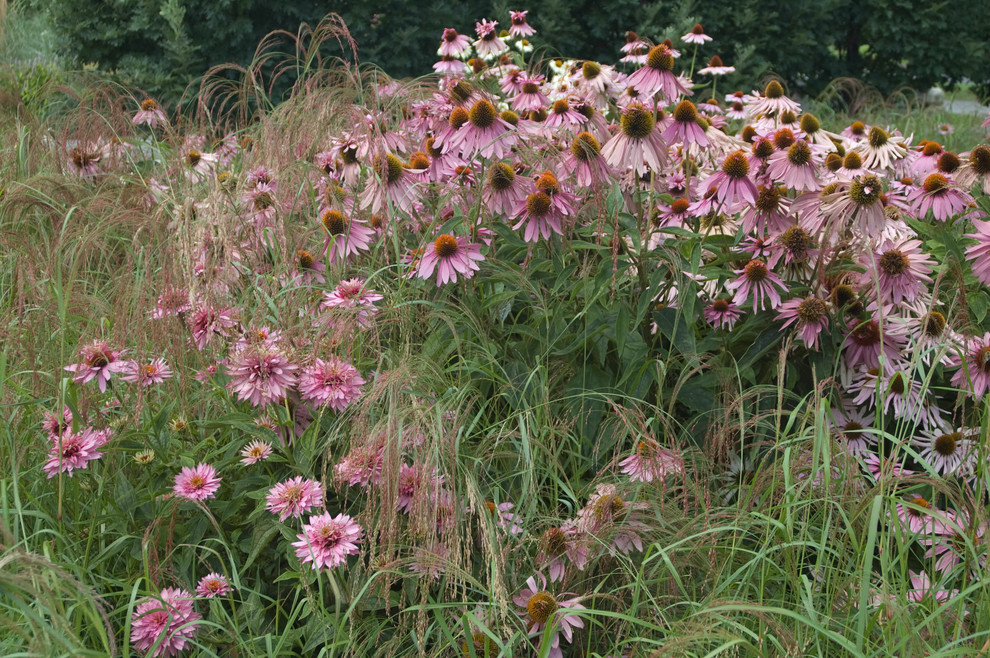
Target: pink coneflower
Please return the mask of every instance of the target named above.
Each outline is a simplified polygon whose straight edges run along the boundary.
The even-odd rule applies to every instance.
[[[172,376],[173,373],[163,358],[157,358],[147,364],[142,365],[135,362],[129,362],[130,368],[122,375],[121,379],[128,382],[139,383],[142,387],[146,387],[161,383]]]
[[[956,176],[957,181],[963,188],[968,190],[975,184],[981,184],[984,194],[990,195],[990,146],[980,145],[973,148],[970,152],[961,154],[965,159]]]
[[[547,590],[547,581],[542,573],[537,572],[526,581],[526,586],[512,599],[521,609],[520,614],[526,623],[528,635],[532,637],[544,636],[547,625],[553,628],[549,640],[549,650],[545,655],[549,658],[563,658],[563,653],[560,647],[560,635],[562,634],[568,643],[572,642],[574,629],[584,627],[583,620],[572,611],[586,609],[579,603],[580,598],[561,599]],[[546,648],[541,641],[538,651]]]
[[[886,322],[880,314],[875,314],[864,321],[854,317],[848,318],[847,323],[848,328],[843,346],[845,360],[850,369],[862,366],[866,368],[879,368],[881,351],[888,362],[899,361],[905,342],[905,337],[900,327]]]
[[[875,284],[879,289],[879,299],[883,302],[889,301],[896,305],[904,301],[914,301],[926,288],[925,283],[931,283],[932,279],[928,276],[935,262],[926,256],[921,249],[921,241],[905,239],[894,241],[885,238],[873,253],[862,254],[861,261],[866,270],[861,276],[860,283],[864,288],[873,288]]]
[[[494,213],[509,214],[526,198],[526,193],[517,176],[512,166],[504,162],[496,162],[490,166],[487,173],[485,185],[482,192],[482,198],[485,204]]]
[[[802,216],[802,225],[809,230],[816,231],[823,227],[818,225],[818,220],[824,225],[829,225],[833,233],[839,234],[853,221],[861,234],[868,236],[878,235],[884,228],[887,222],[882,199],[883,187],[880,178],[872,173],[854,178],[847,183],[831,184],[823,190],[818,217],[813,209]]]
[[[929,427],[939,422],[938,408],[931,405],[926,396],[923,384],[912,377],[905,367],[888,364],[884,370],[873,368],[859,374],[854,381],[850,391],[856,392],[853,402],[858,405],[865,405],[886,413],[892,413],[895,418],[920,423]]]
[[[345,563],[347,556],[359,553],[359,545],[364,531],[350,516],[340,513],[334,518],[328,511],[320,515],[310,517],[309,523],[303,525],[303,533],[297,535],[299,541],[291,543],[296,549],[295,553],[302,563],[312,563],[313,569],[332,568]]]
[[[227,370],[230,377],[227,387],[241,400],[247,400],[254,406],[262,406],[285,398],[288,392],[296,383],[296,372],[298,368],[277,346],[259,345],[237,351],[229,357]]]
[[[205,463],[199,463],[195,468],[185,467],[175,477],[173,489],[175,496],[191,501],[208,499],[214,497],[219,488],[222,478],[217,475],[213,466]]]
[[[130,368],[131,362],[122,359],[126,354],[128,350],[115,350],[110,348],[109,343],[102,340],[95,340],[90,344],[79,349],[80,362],[63,368],[67,371],[75,373],[73,381],[80,384],[84,384],[96,378],[101,392],[105,392],[108,383],[113,373],[124,372]]]
[[[583,570],[587,564],[590,553],[590,547],[573,522],[567,521],[562,526],[548,528],[541,536],[539,542],[539,550],[536,557],[536,563],[541,568],[547,568],[552,583],[562,580],[565,574],[567,560],[579,570]]]
[[[524,77],[520,79],[520,90],[511,100],[512,107],[515,111],[527,113],[531,111],[538,111],[544,109],[549,102],[547,97],[542,90],[542,84],[545,76],[537,75],[533,77]]]
[[[974,433],[964,428],[956,429],[947,425],[939,424],[920,432],[914,439],[914,444],[919,449],[919,456],[933,468],[939,474],[945,476],[961,471],[965,471],[974,461],[976,456],[970,436]]]
[[[247,465],[251,465],[267,459],[272,453],[272,447],[269,442],[262,440],[254,440],[246,446],[240,453],[242,457],[241,463]]]
[[[742,306],[751,298],[753,302],[753,311],[762,310],[768,300],[771,309],[776,308],[781,302],[780,294],[776,288],[786,292],[787,288],[779,276],[772,272],[763,261],[752,259],[742,270],[735,270],[738,278],[725,284],[726,289],[735,292],[732,303]]]
[[[720,76],[735,72],[735,67],[731,66],[726,66],[718,55],[714,55],[709,61],[707,66],[698,70],[698,73],[704,75]]]
[[[288,278],[291,283],[297,285],[304,285],[323,284],[326,282],[324,274],[326,268],[324,264],[316,260],[312,254],[306,250],[299,248],[296,252],[294,267]]]
[[[230,308],[214,307],[207,304],[200,304],[189,319],[194,342],[199,350],[203,350],[210,342],[214,336],[229,337],[229,330],[237,325],[236,311]]]
[[[443,475],[438,475],[434,467],[427,467],[419,463],[409,465],[403,463],[400,467],[397,485],[398,494],[395,507],[400,511],[406,513],[411,513],[415,507],[417,499],[422,499],[432,498],[444,481]]]
[[[922,532],[926,534],[930,533],[934,526],[934,518],[932,514],[932,503],[920,494],[911,494],[896,506],[897,515],[903,527],[908,531],[914,533]]]
[[[324,249],[330,261],[343,261],[352,256],[357,256],[360,252],[369,250],[372,242],[377,237],[374,230],[368,227],[360,220],[352,218],[337,210],[327,209],[321,214],[321,223],[327,235],[324,245]]]
[[[678,103],[672,114],[673,121],[667,126],[662,135],[663,140],[668,144],[681,143],[686,147],[693,143],[701,147],[709,146],[709,141],[704,129],[698,123],[698,115],[696,106],[690,101],[685,99]]]
[[[470,46],[470,38],[466,35],[458,34],[456,30],[452,28],[445,28],[443,32],[441,43],[436,54],[446,57],[460,57],[467,52]]]
[[[702,25],[699,23],[694,25],[691,31],[681,37],[681,40],[688,44],[702,45],[709,41],[712,41],[712,37],[705,34]]]
[[[816,147],[809,144],[803,140],[797,140],[785,150],[776,151],[768,160],[767,174],[772,180],[781,182],[789,188],[799,191],[818,190],[821,186],[817,178],[817,164]]]
[[[90,461],[100,459],[104,454],[98,451],[108,442],[111,434],[110,430],[95,430],[88,427],[76,433],[71,430],[71,426],[66,426],[59,435],[49,435],[50,446],[48,459],[44,465],[43,470],[48,478],[52,478],[60,472],[65,472],[71,477],[75,469],[86,469]]]
[[[218,158],[217,154],[205,153],[196,148],[190,148],[184,152],[181,160],[186,169],[186,177],[191,181],[195,182],[205,180],[209,180],[213,178]]]
[[[801,341],[811,350],[817,350],[820,332],[828,325],[828,307],[825,301],[812,294],[804,298],[794,298],[779,305],[779,313],[776,318],[778,321],[783,320],[782,329],[795,324],[800,333]]]
[[[452,56],[441,56],[441,60],[433,64],[434,71],[441,74],[454,75],[462,75],[467,71],[467,66],[465,62]]]
[[[572,171],[577,185],[584,187],[589,187],[609,180],[613,172],[611,168],[601,155],[601,147],[597,139],[590,132],[582,131],[572,140],[570,148],[564,160],[564,170]]]
[[[375,174],[367,183],[360,196],[361,208],[368,209],[373,213],[377,213],[390,202],[405,212],[409,212],[419,196],[416,186],[417,181],[404,165],[401,159],[391,153],[376,155],[372,161],[372,168]]]
[[[84,178],[90,178],[102,172],[99,164],[103,156],[103,150],[92,144],[90,145],[82,145],[74,147],[68,152],[68,162],[69,170],[74,174]]]
[[[760,193],[756,186],[748,176],[750,167],[748,158],[741,149],[726,156],[718,172],[711,176],[705,183],[709,190],[715,189],[714,197],[723,207],[723,211],[732,214],[745,207],[755,205]]]
[[[523,534],[522,520],[520,516],[514,512],[514,504],[510,502],[498,503],[491,501],[486,501],[481,509],[488,513],[494,522],[496,526],[504,530],[513,535],[517,536]]]
[[[47,433],[49,440],[54,441],[67,430],[71,430],[73,417],[71,410],[68,406],[64,406],[62,414],[46,411],[43,412],[44,419],[42,423],[42,429]]]
[[[705,319],[714,327],[718,329],[724,329],[731,331],[743,314],[743,312],[739,306],[730,299],[716,299],[712,303],[705,307],[704,312]]]
[[[982,337],[973,336],[966,339],[962,355],[953,355],[953,364],[959,366],[959,370],[952,376],[951,383],[958,388],[964,391],[970,396],[977,399],[982,398],[990,389],[990,332],[986,332]]]
[[[534,35],[536,32],[527,22],[527,18],[528,10],[520,11],[509,11],[511,23],[509,30],[509,35],[513,37],[525,37]]]
[[[915,573],[909,569],[911,589],[906,592],[906,600],[919,603],[927,599],[931,600],[938,605],[943,605],[958,594],[958,589],[947,590],[943,588],[938,584],[933,583],[926,572]]]
[[[641,520],[641,510],[646,507],[646,503],[631,503],[623,499],[615,485],[603,483],[597,485],[595,492],[590,495],[587,503],[578,513],[577,527],[580,531],[585,532],[603,542],[611,536],[611,540],[607,544],[609,552],[613,554],[620,553],[626,555],[634,550],[643,551],[642,539],[639,532],[648,528]]]
[[[345,482],[350,486],[357,486],[365,490],[371,484],[380,484],[382,475],[384,454],[384,445],[377,445],[365,444],[354,448],[338,463],[334,467],[334,473],[337,480]]]
[[[573,109],[567,98],[561,98],[553,102],[553,103],[544,122],[544,126],[550,134],[555,133],[553,129],[562,128],[575,131],[588,121],[586,117]]]
[[[936,220],[945,221],[962,212],[973,203],[972,197],[961,189],[946,176],[938,171],[928,175],[921,186],[916,188],[908,195],[907,200],[918,218],[924,218],[930,209]]]
[[[674,198],[670,206],[658,205],[656,214],[652,217],[654,227],[661,228],[668,226],[681,227],[687,227],[687,219],[694,216],[691,212],[691,204],[689,200],[685,198]]]
[[[740,218],[743,232],[748,233],[756,232],[760,235],[782,232],[786,230],[792,221],[789,217],[789,208],[792,200],[786,196],[786,190],[775,185],[761,185],[757,188],[755,204],[744,209]]]
[[[670,47],[664,44],[660,44],[650,49],[646,56],[645,65],[629,76],[625,81],[626,85],[632,87],[640,94],[650,97],[659,92],[667,102],[673,102],[683,95],[689,95],[693,93],[673,72],[675,58]]]
[[[920,151],[912,163],[909,172],[913,176],[923,177],[937,169],[938,165],[938,160],[945,151],[938,142],[925,140],[919,144]]]
[[[130,641],[138,651],[146,652],[157,646],[151,654],[154,658],[175,656],[185,649],[190,640],[196,635],[201,617],[193,608],[194,595],[180,588],[167,588],[161,591],[158,598],[145,598],[138,603],[132,617]]]
[[[651,482],[655,480],[663,481],[668,475],[683,473],[683,458],[678,452],[662,448],[650,441],[640,441],[632,454],[620,462],[621,472],[629,476],[631,481]]]
[[[877,435],[872,429],[875,419],[875,414],[862,412],[853,405],[849,407],[838,407],[832,410],[832,417],[830,421],[833,433],[848,452],[853,455],[866,454],[870,444],[877,444]]]
[[[139,111],[135,113],[131,120],[133,125],[147,125],[152,128],[167,124],[167,119],[164,113],[155,101],[151,99],[146,99],[141,102]]]
[[[650,49],[650,45],[639,37],[635,32],[627,31],[625,37],[625,44],[619,49],[624,55],[619,61],[623,63],[642,65],[646,63],[647,59],[647,54]]]
[[[934,536],[921,538],[921,543],[928,545],[925,555],[925,559],[934,559],[936,571],[946,573],[965,561],[967,557],[975,555],[970,564],[975,576],[977,571],[985,569],[987,558],[986,544],[984,538],[988,529],[987,522],[973,523],[965,513],[955,513],[951,510],[945,510],[943,517],[936,522]]]
[[[904,146],[891,140],[891,135],[886,131],[878,126],[874,126],[869,129],[866,139],[856,143],[851,149],[862,155],[863,165],[867,168],[873,170],[884,170],[892,167],[909,156],[909,150]]]
[[[772,116],[778,118],[785,113],[789,112],[796,116],[800,113],[800,105],[794,101],[785,96],[783,87],[777,80],[772,80],[766,85],[763,95],[755,97],[748,109],[752,116]]]
[[[200,579],[196,588],[196,594],[201,598],[212,598],[226,596],[232,589],[226,577],[218,573],[213,572]]]
[[[508,155],[515,140],[511,132],[514,127],[499,116],[497,109],[489,100],[483,98],[476,101],[468,112],[468,120],[444,144],[443,152],[453,149],[466,158],[470,158],[476,153],[485,158],[500,159]]]
[[[480,57],[487,58],[499,55],[508,50],[506,44],[498,36],[496,28],[499,22],[484,19],[476,23],[476,33],[479,37],[473,44]]]
[[[438,287],[449,282],[456,282],[459,274],[466,278],[471,278],[479,268],[476,262],[485,260],[480,250],[481,244],[468,242],[468,237],[455,237],[449,234],[442,234],[436,238],[433,244],[424,247],[424,253],[418,264],[416,275],[425,280],[430,278],[436,270],[436,279]]]
[[[325,361],[318,358],[303,370],[299,378],[298,389],[303,400],[311,401],[319,406],[327,406],[336,411],[342,411],[361,396],[361,387],[366,383],[356,368],[349,363],[330,354]]]
[[[965,254],[966,258],[970,261],[973,274],[980,282],[990,286],[990,222],[973,219],[973,223],[976,233],[967,233],[964,237],[976,240],[977,244],[967,247]]]
[[[450,562],[450,550],[437,541],[433,541],[427,546],[416,546],[413,550],[408,569],[422,579],[437,580],[444,572],[446,567]]]
[[[192,308],[187,290],[182,288],[167,288],[158,298],[155,309],[149,313],[149,319],[161,319],[167,317],[180,317]]]
[[[377,310],[375,303],[383,299],[382,295],[369,288],[365,288],[365,279],[354,278],[340,282],[333,291],[324,294],[324,298],[321,304],[321,308],[338,309],[355,314],[358,326],[366,328],[371,326],[371,321]]]
[[[280,522],[290,517],[299,518],[304,513],[323,504],[324,492],[323,485],[316,481],[297,476],[273,486],[266,497],[266,509],[279,517]]]
[[[855,121],[846,128],[841,131],[840,135],[850,141],[854,143],[865,140],[871,128],[871,127],[859,121]]]
[[[662,171],[667,162],[667,146],[656,128],[656,118],[654,113],[641,103],[635,102],[629,105],[623,113],[620,120],[620,131],[605,144],[601,152],[607,163],[621,171],[631,168],[640,177],[651,170],[658,173]]]
[[[868,472],[875,482],[883,478],[895,478],[913,474],[913,471],[903,467],[902,458],[896,458],[889,455],[883,459],[873,452],[866,452],[864,458],[864,463]]]

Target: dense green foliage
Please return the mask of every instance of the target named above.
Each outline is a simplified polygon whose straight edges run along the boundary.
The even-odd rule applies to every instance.
[[[990,4],[962,0],[920,4],[903,0],[824,0],[818,3],[758,0],[695,2],[620,0],[609,2],[549,0],[511,4],[501,0],[441,0],[431,3],[297,0],[273,3],[254,0],[53,0],[49,4],[31,0],[37,8],[50,10],[65,54],[116,72],[123,82],[145,88],[149,93],[172,100],[207,67],[231,61],[247,65],[260,39],[275,29],[295,33],[301,21],[315,25],[326,12],[339,12],[356,40],[361,61],[377,63],[394,76],[417,76],[430,71],[442,25],[473,36],[474,18],[486,16],[508,26],[508,9],[530,9],[530,21],[539,32],[533,41],[549,57],[563,51],[572,57],[613,61],[628,29],[654,40],[670,37],[676,42],[698,20],[715,39],[715,51],[739,70],[734,85],[772,73],[790,82],[796,91],[814,96],[836,77],[857,77],[886,94],[904,85],[922,91],[936,83],[947,85],[967,79],[985,85],[990,77],[984,65],[989,50],[982,31],[990,21]]]

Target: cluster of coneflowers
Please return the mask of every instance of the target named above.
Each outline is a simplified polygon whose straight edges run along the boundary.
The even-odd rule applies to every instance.
[[[254,440],[242,446],[244,468],[264,460],[322,414],[344,412],[362,397],[365,376],[341,354],[316,356],[315,342],[242,320],[236,293],[251,285],[248,271],[280,277],[281,285],[319,293],[301,314],[312,333],[333,332],[337,346],[372,328],[383,298],[361,278],[340,274],[368,268],[372,256],[392,266],[387,275],[454,286],[479,274],[496,249],[496,224],[506,224],[534,249],[558,250],[577,234],[608,240],[601,200],[618,190],[625,212],[637,219],[638,235],[615,228],[622,257],[637,268],[655,266],[678,240],[699,241],[703,248],[700,267],[656,291],[657,302],[677,307],[687,295],[702,300],[695,327],[727,335],[753,315],[789,329],[807,352],[833,348],[839,354],[832,422],[837,440],[873,480],[907,476],[905,446],[890,446],[874,427],[908,426],[912,452],[926,472],[972,483],[986,471],[975,427],[930,385],[937,366],[963,394],[977,400],[990,390],[990,335],[966,332],[964,322],[952,323],[938,288],[939,266],[911,222],[954,225],[972,241],[964,253],[976,281],[990,285],[990,222],[982,221],[974,196],[990,194],[990,147],[983,145],[958,155],[929,140],[918,143],[890,127],[855,123],[838,133],[828,131],[774,80],[761,91],[717,96],[715,80],[733,70],[716,57],[694,72],[696,51],[712,40],[698,24],[680,39],[695,52],[685,73],[677,43],[651,43],[629,32],[618,66],[578,60],[526,63],[532,29],[524,12],[512,12],[507,34],[486,18],[475,25],[475,39],[447,27],[440,38],[437,90],[404,103],[401,118],[384,110],[403,90],[393,82],[378,85],[380,104],[360,109],[363,120],[318,145],[307,165],[314,201],[307,211],[320,240],[289,234],[291,259],[278,268],[266,264],[294,199],[279,184],[280,173],[255,160],[249,143],[229,134],[208,150],[204,138],[190,135],[160,173],[172,186],[151,179],[149,204],[172,209],[191,196],[198,228],[191,254],[196,284],[163,290],[150,320],[178,322],[208,365],[190,377],[222,384],[237,401],[257,411],[258,424],[277,429],[272,408],[291,408],[293,425],[280,445]],[[548,528],[526,528],[511,502],[489,502],[474,511],[458,501],[437,467],[415,456],[416,436],[404,436],[399,471],[384,478],[386,448],[399,437],[379,434],[352,445],[333,470],[338,484],[391,494],[398,513],[431,508],[435,534],[415,551],[411,570],[421,578],[439,578],[449,551],[441,536],[464,514],[485,515],[509,541],[535,540],[535,571],[514,598],[530,636],[549,637],[551,657],[582,627],[582,597],[563,592],[597,558],[641,551],[651,509],[631,483],[659,482],[684,470],[682,454],[644,436],[620,464],[629,481],[600,483],[574,518]],[[338,567],[359,550],[364,530],[350,515],[325,510],[325,484],[299,474],[271,484],[265,506],[283,522],[313,511],[292,546],[299,560],[317,569]],[[948,573],[962,561],[960,537],[981,538],[986,527],[972,527],[966,515],[911,494],[898,510],[899,521],[925,545],[935,573]],[[142,651],[159,643],[153,655],[174,655],[184,648],[196,628],[191,593],[168,588],[136,608],[131,641]],[[103,393],[114,375],[141,388],[159,385],[174,374],[163,359],[133,360],[99,339],[81,348],[77,362],[66,367],[80,385],[95,380]],[[111,433],[80,425],[67,411],[44,421],[52,450],[44,472],[71,474],[101,456]],[[93,179],[111,171],[129,145],[120,142],[75,146],[66,159],[69,170]],[[223,480],[213,465],[201,463],[175,474],[174,497],[201,503],[216,495]],[[156,130],[168,126],[166,115],[149,99],[133,119]],[[210,573],[196,589],[199,596],[225,595],[231,588],[223,576]],[[236,235],[221,247],[218,235]]]

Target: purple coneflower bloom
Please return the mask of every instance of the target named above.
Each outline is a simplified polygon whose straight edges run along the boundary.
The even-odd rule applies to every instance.
[[[971,439],[972,432],[964,428],[956,429],[944,424],[939,424],[921,431],[919,435],[914,437],[914,444],[920,449],[919,456],[931,466],[939,474],[945,476],[961,471],[965,471],[974,461],[976,456]]]
[[[171,377],[173,373],[163,358],[157,358],[147,364],[142,365],[133,361],[129,362],[130,366],[121,379],[128,382],[137,383],[144,387],[151,386],[162,382]]]
[[[966,258],[970,260],[973,273],[978,280],[986,285],[990,285],[990,222],[973,219],[973,223],[976,233],[967,233],[964,237],[976,240],[977,244],[967,247],[965,254]]]
[[[735,67],[731,66],[726,66],[718,55],[714,55],[710,60],[707,66],[698,70],[698,74],[717,76],[726,75],[736,71]]]
[[[735,292],[732,302],[742,307],[751,297],[753,302],[753,311],[762,310],[768,300],[771,309],[775,308],[782,302],[777,287],[786,292],[787,288],[779,276],[772,272],[763,261],[753,259],[740,270],[734,270],[740,276],[733,281],[725,283],[725,288]]]
[[[188,500],[205,500],[213,497],[219,488],[222,478],[217,475],[213,466],[205,463],[199,463],[195,468],[185,467],[175,477],[173,489],[175,496]]]
[[[517,37],[525,37],[534,35],[536,32],[527,22],[527,18],[528,10],[520,11],[509,11],[511,23],[509,30],[510,36]]]
[[[667,146],[656,128],[656,118],[654,113],[641,103],[634,102],[627,107],[620,120],[620,131],[602,147],[601,153],[608,164],[621,171],[632,168],[639,177],[651,170],[658,173],[662,171],[667,161]]]
[[[514,210],[526,197],[526,193],[517,176],[512,166],[504,162],[496,162],[489,167],[486,178],[486,184],[482,191],[482,197],[485,205],[491,209],[493,213],[511,214]]]
[[[945,221],[962,212],[973,203],[972,197],[950,181],[948,177],[938,171],[928,175],[921,186],[914,189],[908,196],[907,200],[918,218],[924,218],[930,209],[936,220]]]
[[[829,421],[834,433],[841,442],[842,446],[852,455],[866,454],[870,444],[877,444],[877,435],[872,429],[875,418],[874,414],[861,411],[852,404],[848,407],[838,407],[832,410],[832,417]]]
[[[303,564],[312,563],[313,569],[332,568],[345,563],[348,555],[358,554],[363,531],[350,515],[340,514],[334,518],[328,511],[320,515],[310,517],[309,523],[303,525],[303,533],[297,535],[299,541],[291,543],[297,556]]]
[[[230,329],[237,325],[235,309],[219,308],[204,304],[200,304],[189,320],[194,342],[199,350],[203,350],[209,343],[214,336],[228,337]]]
[[[529,637],[541,636],[546,626],[552,624],[553,630],[549,642],[548,658],[563,658],[563,653],[559,643],[561,633],[568,643],[572,642],[574,628],[584,628],[583,620],[571,611],[585,609],[579,602],[581,598],[560,599],[546,589],[547,583],[545,576],[541,573],[537,572],[526,581],[526,586],[512,600],[523,609],[519,614],[526,620]]]
[[[229,357],[227,370],[230,377],[227,387],[234,392],[239,400],[247,400],[254,406],[262,406],[283,399],[296,382],[295,371],[299,369],[281,350],[274,346],[261,344],[237,351]]]
[[[650,49],[646,56],[645,65],[632,74],[625,80],[625,84],[634,88],[642,95],[651,97],[659,91],[667,102],[674,102],[682,95],[692,95],[692,91],[672,72],[675,58],[670,48],[664,44],[660,44]]]
[[[331,262],[336,260],[345,261],[348,257],[357,255],[362,251],[367,251],[376,236],[375,231],[365,225],[360,220],[352,218],[337,210],[329,209],[323,212],[321,216],[321,223],[327,233],[324,249],[327,253]]]
[[[335,476],[340,482],[345,482],[350,486],[358,486],[365,490],[370,484],[379,484],[381,480],[383,467],[384,445],[376,445],[366,444],[354,448],[338,463],[334,467]]]
[[[241,452],[242,459],[240,460],[242,464],[251,465],[267,459],[272,453],[272,448],[271,444],[263,440],[255,440],[248,444]]]
[[[365,287],[365,279],[354,278],[340,282],[333,291],[324,294],[324,299],[321,304],[321,308],[338,309],[354,313],[357,320],[358,326],[367,328],[371,325],[371,320],[377,312],[375,302],[382,300],[383,296]]]
[[[496,28],[499,22],[483,19],[476,23],[476,33],[479,37],[474,43],[475,48],[481,58],[486,58],[499,55],[509,49],[506,45],[498,36]]]
[[[49,457],[42,469],[48,478],[53,478],[58,472],[66,472],[71,476],[74,470],[87,468],[89,462],[101,458],[104,454],[98,451],[109,441],[111,430],[97,430],[87,427],[77,433],[72,431],[70,426],[66,426],[59,435],[49,435],[50,446]]]
[[[859,281],[862,287],[873,288],[874,280],[879,288],[879,300],[899,304],[903,301],[914,301],[926,288],[925,284],[933,281],[929,275],[935,262],[927,257],[921,249],[921,241],[905,239],[894,241],[885,238],[873,253],[862,254],[861,263],[866,268]]]
[[[436,238],[433,244],[424,247],[424,253],[418,264],[417,275],[423,279],[429,279],[436,270],[436,279],[438,287],[449,282],[456,282],[459,274],[466,278],[471,278],[479,268],[476,262],[485,260],[480,250],[481,244],[468,242],[466,236],[456,237],[449,234],[442,234]]]
[[[640,441],[632,454],[620,462],[621,472],[629,476],[631,481],[651,482],[655,479],[662,481],[669,475],[683,472],[683,458],[678,452],[662,448],[650,441]]]
[[[437,52],[439,56],[459,57],[468,51],[470,44],[470,38],[466,35],[458,34],[456,30],[452,28],[445,28],[443,32],[441,43]]]
[[[681,37],[681,40],[687,43],[698,45],[702,45],[711,40],[713,38],[705,34],[702,25],[699,23],[694,25],[691,31]]]
[[[704,312],[705,319],[714,327],[718,329],[724,329],[731,331],[736,323],[744,313],[739,306],[729,299],[716,299],[712,303],[705,307]]]
[[[338,412],[342,411],[361,395],[361,388],[365,383],[358,370],[349,363],[330,354],[326,360],[317,358],[314,363],[304,369],[299,377],[298,388],[302,399],[313,402],[317,405],[325,405]]]
[[[167,123],[167,119],[164,113],[155,101],[151,99],[146,99],[140,103],[140,110],[132,117],[131,121],[133,125],[148,125],[151,129]]]
[[[175,656],[185,649],[190,640],[196,635],[201,617],[193,608],[194,596],[186,590],[175,588],[167,588],[162,590],[158,598],[145,598],[138,603],[132,617],[130,641],[138,651],[147,652],[157,644],[157,648],[151,654],[154,658]]]
[[[131,362],[122,359],[126,354],[128,350],[113,350],[106,341],[95,340],[90,344],[83,347],[79,350],[80,362],[63,368],[67,371],[75,373],[73,380],[77,383],[84,384],[96,378],[101,392],[105,392],[108,383],[113,373],[126,372],[131,366]]]
[[[959,370],[952,376],[951,383],[958,388],[967,392],[969,396],[978,399],[983,397],[990,389],[990,332],[986,332],[982,337],[973,336],[966,339],[962,355],[954,355],[953,364],[959,366]]]
[[[678,103],[672,114],[673,120],[663,132],[662,137],[666,143],[671,144],[679,142],[686,147],[693,143],[701,147],[709,146],[709,141],[704,129],[698,122],[698,115],[696,106],[690,101],[685,99]]]
[[[934,526],[934,518],[932,514],[932,505],[927,499],[918,494],[912,494],[896,506],[897,515],[903,527],[908,531],[914,533],[930,533]]]
[[[568,521],[561,526],[548,528],[542,535],[539,542],[539,551],[536,557],[536,562],[541,568],[546,567],[550,576],[550,582],[556,582],[562,580],[565,574],[566,565],[565,558],[579,570],[583,570],[587,563],[590,552],[590,548],[586,539],[578,530],[574,522]]]
[[[804,298],[797,298],[786,301],[779,306],[779,313],[776,319],[784,321],[782,329],[796,323],[802,342],[811,350],[817,350],[820,332],[828,325],[828,307],[825,301],[812,294]]]
[[[815,147],[802,140],[797,140],[785,150],[780,150],[771,155],[768,160],[767,175],[773,180],[782,182],[786,187],[799,191],[816,190],[821,187],[817,178],[817,165]]]

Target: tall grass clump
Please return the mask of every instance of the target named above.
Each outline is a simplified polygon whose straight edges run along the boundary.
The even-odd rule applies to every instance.
[[[213,68],[174,111],[117,85],[76,78],[47,88],[44,111],[4,105],[0,168],[0,400],[7,420],[0,434],[0,653],[5,655],[221,656],[488,656],[983,655],[988,651],[986,395],[990,389],[989,146],[920,139],[868,112],[833,125],[829,98],[819,99],[822,119],[802,109],[778,79],[749,94],[717,89],[726,64],[710,57],[702,25],[672,43],[628,40],[617,63],[531,58],[526,13],[512,12],[504,36],[490,20],[479,21],[474,38],[446,31],[435,75],[393,81],[378,68],[321,56],[323,43],[357,49],[339,16],[264,40],[251,66]],[[287,100],[279,100],[279,76],[293,80]]]

